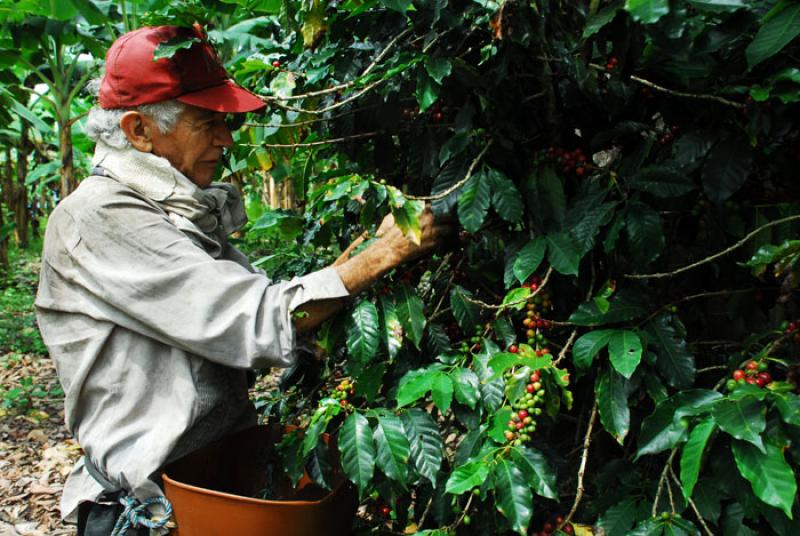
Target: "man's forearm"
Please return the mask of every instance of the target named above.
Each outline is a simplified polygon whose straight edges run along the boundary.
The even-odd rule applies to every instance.
[[[393,251],[376,243],[356,256],[333,265],[351,296],[359,293],[400,263],[400,260]],[[295,326],[298,332],[304,332],[313,329],[342,308],[346,303],[346,298],[338,298],[309,302],[298,308],[297,311],[303,313],[295,319]]]

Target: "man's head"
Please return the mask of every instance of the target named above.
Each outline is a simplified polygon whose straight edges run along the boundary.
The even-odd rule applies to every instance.
[[[99,87],[99,108],[93,109],[87,123],[87,133],[94,139],[101,139],[109,145],[119,148],[130,147],[161,156],[202,188],[210,183],[224,150],[232,145],[232,139],[225,121],[227,115],[264,110],[263,101],[231,80],[200,28],[180,28],[172,26],[145,27],[123,35],[110,48],[106,57],[105,75]],[[160,43],[179,41],[192,44],[187,48],[180,49],[171,57],[154,60],[156,50]]]

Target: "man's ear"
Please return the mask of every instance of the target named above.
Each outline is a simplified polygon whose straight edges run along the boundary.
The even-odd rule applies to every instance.
[[[152,132],[153,126],[151,120],[139,112],[135,111],[130,111],[123,114],[120,120],[120,127],[133,147],[142,152],[152,152],[153,146]]]

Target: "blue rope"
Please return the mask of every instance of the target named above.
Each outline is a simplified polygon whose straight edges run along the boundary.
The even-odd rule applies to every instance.
[[[157,529],[165,527],[170,520],[173,512],[171,503],[163,496],[150,497],[140,504],[136,499],[126,496],[120,497],[120,503],[124,506],[124,510],[120,515],[110,536],[125,536],[128,530],[138,527],[146,527],[152,529]],[[156,504],[161,504],[165,511],[163,517],[153,518],[149,510],[149,507]]]

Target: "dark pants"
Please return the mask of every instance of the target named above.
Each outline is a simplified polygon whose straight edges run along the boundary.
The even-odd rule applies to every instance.
[[[118,518],[125,508],[118,501],[119,493],[117,493],[107,499],[114,502],[114,504],[102,504],[90,502],[84,502],[79,505],[78,514],[78,536],[109,536],[113,530]],[[145,528],[130,529],[125,536],[149,536],[149,529]]]

